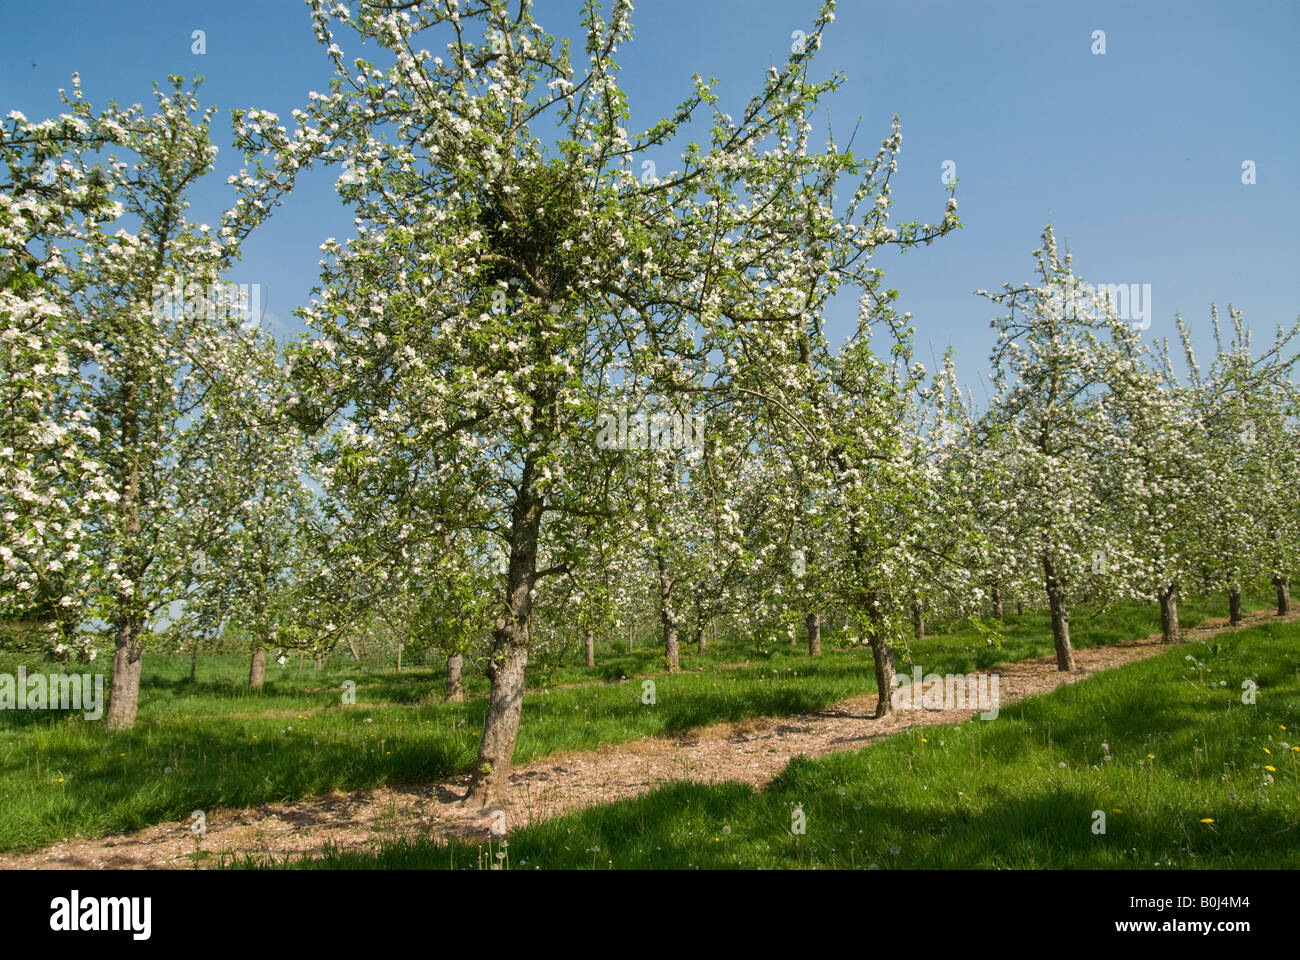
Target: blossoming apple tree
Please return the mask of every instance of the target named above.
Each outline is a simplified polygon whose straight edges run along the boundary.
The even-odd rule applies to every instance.
[[[1009,314],[991,321],[999,336],[992,358],[997,396],[987,418],[987,430],[1001,435],[997,450],[1013,480],[1006,546],[1018,552],[1017,569],[1039,568],[1049,605],[1058,669],[1074,670],[1068,609],[1071,598],[1090,592],[1107,594],[1107,586],[1132,566],[1133,547],[1126,533],[1108,521],[1109,504],[1102,465],[1111,440],[1105,406],[1122,354],[1115,344],[1127,334],[1108,299],[1091,291],[1073,272],[1070,254],[1060,254],[1050,225],[1043,233],[1043,246],[1035,253],[1039,276],[1038,285],[1005,285],[1001,293],[976,292],[1009,309]]]
[[[18,256],[19,277],[38,276],[18,324],[39,322],[41,330],[25,332],[23,346],[47,351],[46,363],[57,370],[58,405],[43,405],[68,419],[43,435],[33,464],[48,470],[48,452],[59,437],[78,446],[88,467],[62,473],[35,499],[23,495],[25,463],[14,473],[17,514],[25,569],[17,573],[18,586],[51,582],[34,571],[61,572],[71,559],[47,549],[55,526],[68,544],[85,543],[78,553],[92,572],[77,617],[94,616],[111,625],[115,648],[107,724],[112,728],[130,727],[136,715],[141,659],[150,628],[191,586],[194,547],[212,537],[223,521],[207,510],[188,474],[204,454],[204,399],[212,385],[238,373],[243,315],[219,294],[218,277],[237,253],[237,230],[224,243],[187,218],[187,192],[211,168],[215,149],[208,134],[213,109],[200,113],[197,95],[175,76],[167,89],[156,90],[157,107],[152,115],[138,105],[95,112],[75,85],[63,117],[34,126],[17,119],[4,148],[11,161],[16,151],[40,163],[44,190],[19,201],[20,231],[33,229],[63,243],[57,253],[48,245],[41,263]],[[63,214],[41,206],[51,201],[66,208]],[[48,512],[67,517],[52,524]]]
[[[623,126],[631,114],[613,55],[631,37],[630,2],[614,0],[607,16],[593,0],[583,3],[583,65],[538,23],[527,2],[347,7],[312,1],[313,23],[336,73],[329,89],[299,110],[293,137],[265,113],[242,116],[244,144],[263,161],[243,182],[247,208],[283,196],[302,167],[320,163],[343,166],[340,194],[356,213],[357,237],[327,244],[322,293],[306,314],[322,351],[333,354],[340,413],[381,393],[409,397],[402,420],[364,423],[376,438],[360,453],[377,464],[399,443],[441,449],[447,462],[487,463],[481,491],[508,559],[487,669],[492,688],[469,798],[479,804],[495,802],[507,789],[530,643],[530,617],[539,582],[570,567],[564,546],[584,518],[606,510],[592,437],[604,370],[629,361],[657,396],[671,400],[694,387],[724,398],[764,394],[764,385],[792,381],[786,369],[828,295],[843,284],[873,289],[876,281],[865,262],[876,245],[931,240],[957,225],[951,208],[939,224],[888,226],[889,180],[899,145],[896,130],[873,160],[836,147],[809,149],[810,116],[842,78],[812,81],[808,72],[834,7],[825,5],[811,32],[735,117],[723,110],[714,83],[701,79],[672,115],[635,133]],[[338,39],[345,32],[373,43],[391,63],[346,58]],[[714,376],[700,384],[689,357],[713,357]],[[835,190],[847,177],[856,181],[837,203]]]

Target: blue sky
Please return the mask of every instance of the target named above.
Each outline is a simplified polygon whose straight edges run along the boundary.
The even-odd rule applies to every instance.
[[[962,378],[982,401],[994,306],[971,292],[1030,278],[1039,235],[1049,218],[1074,255],[1076,271],[1094,283],[1151,283],[1153,314],[1149,337],[1173,336],[1176,310],[1190,320],[1206,353],[1210,302],[1240,306],[1261,341],[1300,315],[1300,188],[1293,170],[1300,158],[1300,56],[1300,4],[1293,2],[972,2],[964,0],[844,0],[818,59],[820,73],[839,69],[849,78],[828,111],[840,144],[861,115],[857,147],[872,152],[897,112],[902,121],[903,149],[894,185],[895,219],[940,220],[947,189],[940,179],[945,160],[956,164],[962,230],[927,247],[877,257],[904,310],[912,310],[923,360],[953,344]],[[167,74],[204,75],[203,102],[220,106],[218,175],[194,198],[194,218],[214,222],[229,197],[223,178],[243,164],[229,144],[229,109],[254,106],[288,116],[331,77],[328,63],[313,37],[306,6],[294,0],[128,2],[65,1],[56,6],[10,4],[0,39],[0,115],[16,108],[34,120],[60,112],[57,93],[77,71],[93,104],[145,102]],[[636,128],[662,115],[689,92],[691,73],[719,77],[724,106],[737,108],[759,84],[766,65],[784,61],[794,30],[810,28],[817,3],[798,0],[641,0],[634,16],[636,39],[619,54]],[[290,312],[310,296],[323,238],[350,236],[351,220],[331,191],[336,172],[315,172],[245,247],[243,263],[228,275],[234,281],[266,284],[271,324],[283,336],[302,329]],[[576,36],[576,2],[537,0],[536,15],[548,31]],[[830,332],[847,333],[854,308],[847,302],[831,316]],[[190,52],[195,29],[206,31],[206,55]],[[1255,162],[1257,183],[1242,184],[1242,162]],[[1092,54],[1094,30],[1105,30],[1106,54]]]

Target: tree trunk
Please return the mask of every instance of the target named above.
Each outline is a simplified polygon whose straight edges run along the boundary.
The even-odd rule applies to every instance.
[[[459,702],[464,700],[464,696],[462,684],[463,664],[463,655],[458,653],[448,656],[446,667],[446,701]]]
[[[198,640],[196,639],[192,644],[191,666],[189,679],[190,683],[196,682],[197,653],[198,653]]]
[[[586,665],[590,669],[595,666],[594,647],[594,631],[592,627],[586,627],[584,634],[584,646]]]
[[[301,677],[305,656],[304,652],[300,650],[299,662],[297,672],[297,676]]]
[[[1016,600],[1017,612],[1017,616],[1023,616],[1024,612],[1024,605],[1022,600]]]
[[[402,672],[402,663],[404,644],[399,643],[397,647],[396,670],[399,674]]]
[[[810,656],[817,656],[821,654],[821,621],[820,614],[816,613],[811,613],[807,615],[806,622],[809,653]]]
[[[1058,668],[1061,672],[1072,672],[1076,668],[1070,639],[1069,616],[1065,605],[1064,590],[1056,575],[1054,564],[1048,555],[1044,555],[1042,561],[1045,577],[1045,586],[1048,597],[1051,616],[1052,630]]]
[[[679,660],[678,625],[673,615],[671,604],[671,594],[673,582],[668,576],[666,560],[660,553],[658,559],[661,621],[662,625],[665,656],[668,673],[673,674],[679,672]]]
[[[314,669],[318,670],[322,669],[324,660],[324,655],[318,652],[314,654],[314,664],[313,662]]]
[[[991,597],[992,607],[992,617],[1001,622],[1004,618],[1003,602],[999,587],[995,585],[992,589]]]
[[[254,646],[252,653],[249,680],[249,688],[261,690],[264,685],[266,658],[266,648],[260,643]]]
[[[1273,580],[1277,593],[1277,616],[1285,616],[1289,613],[1290,591],[1289,581],[1280,575],[1278,575]]]
[[[671,674],[678,673],[680,669],[679,662],[679,651],[678,628],[676,623],[672,621],[670,617],[664,614],[663,621],[665,659],[667,664],[667,672]]]
[[[354,661],[359,662],[361,659],[350,636],[346,641],[350,652]]]
[[[1163,643],[1180,643],[1181,635],[1178,618],[1178,589],[1176,584],[1169,584],[1160,595],[1162,635]]]
[[[1241,604],[1241,590],[1239,585],[1234,585],[1229,592],[1230,625],[1237,625],[1241,623],[1243,619]]]
[[[123,450],[128,452],[126,469],[118,505],[118,519],[121,531],[127,536],[121,572],[134,584],[135,593],[128,597],[119,595],[115,598],[119,604],[115,621],[115,645],[109,701],[105,718],[106,728],[113,730],[127,729],[133,726],[137,715],[144,637],[145,618],[139,599],[140,586],[146,566],[141,542],[140,495],[140,458],[145,452],[140,447],[140,406],[136,364],[130,364],[122,385],[122,412],[121,442]]]
[[[133,726],[137,714],[143,650],[143,629],[139,624],[128,618],[121,624],[116,632],[109,702],[105,716],[106,727],[111,730],[128,729]]]
[[[478,760],[467,798],[468,802],[486,806],[503,802],[508,794],[509,779],[522,706],[525,671],[529,648],[518,638],[519,622],[510,621],[504,626],[498,621],[499,629],[494,632],[494,659],[489,668],[490,686],[488,710],[478,753]]]
[[[892,696],[895,671],[891,648],[883,639],[873,638],[870,642],[873,655],[875,676],[878,693],[878,700],[875,717],[882,718],[895,712]]]
[[[494,625],[493,650],[486,670],[490,683],[488,705],[476,764],[465,802],[486,807],[502,802],[508,793],[509,778],[522,707],[530,630],[530,620],[543,502],[535,487],[537,466],[534,453],[526,459],[513,505],[506,595],[504,609]]]
[[[913,602],[912,608],[912,612],[914,635],[915,640],[920,641],[924,640],[925,636],[925,628],[923,606],[919,600]]]
[[[706,653],[708,644],[707,635],[707,629],[705,625],[701,624],[696,627],[696,638],[697,652],[702,655]]]

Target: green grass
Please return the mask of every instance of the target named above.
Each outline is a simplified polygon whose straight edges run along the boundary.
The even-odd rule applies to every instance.
[[[0,711],[0,850],[34,849],[73,835],[91,836],[189,818],[191,811],[288,801],[335,791],[431,782],[471,771],[484,712],[483,678],[468,678],[472,699],[462,704],[441,703],[442,670],[423,666],[398,673],[388,665],[367,665],[336,656],[320,671],[268,664],[267,684],[259,694],[248,690],[246,657],[213,656],[200,659],[197,683],[188,682],[189,658],[146,654],[138,723],[132,731],[108,732],[100,723],[54,712]],[[601,649],[596,668],[560,666],[550,678],[554,686],[526,695],[515,760],[522,763],[560,751],[581,750],[718,722],[811,711],[848,697],[875,692],[869,650],[828,648],[822,658],[809,658],[802,646],[761,651],[745,641],[715,642],[704,657],[684,649],[682,675],[656,677],[656,705],[643,705],[641,676],[659,668],[659,650]],[[1045,613],[1009,617],[1000,646],[970,630],[931,637],[913,646],[912,659],[927,670],[958,673],[1052,651]],[[1077,611],[1072,627],[1080,647],[1148,634],[1158,629],[1158,608],[1126,603],[1093,620]],[[1181,612],[1187,625],[1220,611],[1215,602],[1185,602]],[[358,705],[342,705],[339,686],[355,679]],[[0,660],[0,672],[16,672],[17,660]],[[548,678],[536,671],[528,677],[534,688]],[[50,666],[27,662],[28,670],[48,671]]]
[[[997,719],[944,727],[914,728],[852,754],[795,760],[762,792],[743,785],[671,784],[639,799],[605,805],[517,831],[504,848],[416,841],[388,842],[372,853],[336,852],[287,865],[299,868],[471,868],[491,863],[515,869],[552,868],[1296,868],[1300,860],[1300,623],[1277,623],[1178,647],[1160,655],[1004,708]],[[1255,704],[1242,703],[1244,680],[1259,685]],[[802,810],[807,832],[792,833],[794,810]],[[1105,834],[1094,833],[1097,810],[1106,813]]]

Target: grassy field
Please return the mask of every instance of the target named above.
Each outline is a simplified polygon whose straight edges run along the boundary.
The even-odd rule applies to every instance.
[[[647,868],[1300,868],[1300,693],[1300,624],[1279,622],[1187,645],[1005,708],[995,722],[907,730],[862,751],[794,761],[762,792],[743,785],[671,785],[638,800],[622,801],[522,829],[500,846],[397,841],[372,854],[335,852],[289,865],[301,868]],[[1255,704],[1243,704],[1243,680],[1259,685]],[[793,832],[800,816],[806,832]]]
[[[196,683],[189,682],[189,658],[146,654],[137,728],[115,734],[75,713],[0,711],[0,850],[34,849],[73,835],[90,836],[188,818],[191,811],[291,800],[341,790],[424,783],[470,771],[484,711],[482,678],[467,676],[471,698],[465,703],[441,703],[441,669],[419,668],[402,672],[336,657],[320,671],[270,664],[264,690],[248,691],[244,657],[201,658]],[[809,658],[802,646],[763,651],[734,639],[715,642],[705,656],[684,650],[682,675],[656,675],[656,705],[642,705],[639,677],[654,675],[661,665],[658,649],[601,649],[596,668],[566,666],[532,673],[516,755],[517,762],[723,721],[798,713],[875,691],[869,650],[830,647],[821,658]],[[1051,649],[1046,613],[1029,613],[1009,620],[996,641],[973,629],[926,638],[904,660],[941,673],[984,669],[998,662],[1048,654]],[[1109,643],[1158,631],[1158,607],[1126,603],[1095,618],[1077,610],[1072,624],[1076,646]],[[1181,612],[1185,626],[1221,613],[1222,599],[1184,601]],[[356,705],[343,705],[339,687],[346,679],[357,682]],[[19,662],[0,660],[0,672],[15,672]],[[1259,597],[1247,609],[1265,607],[1268,597]],[[49,665],[27,662],[28,670],[49,670]]]

